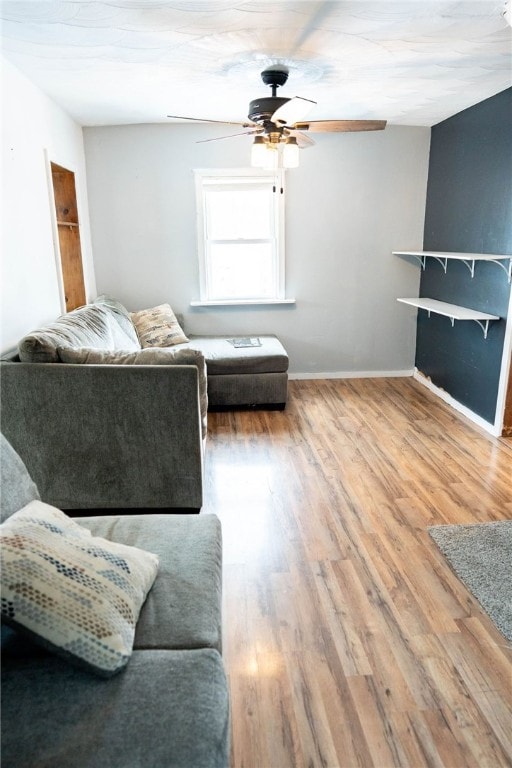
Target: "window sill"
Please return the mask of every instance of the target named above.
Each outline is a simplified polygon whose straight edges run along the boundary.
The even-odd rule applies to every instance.
[[[287,298],[283,299],[263,299],[231,300],[191,301],[189,306],[196,307],[212,307],[235,306],[275,305],[294,305],[296,302],[295,298]]]

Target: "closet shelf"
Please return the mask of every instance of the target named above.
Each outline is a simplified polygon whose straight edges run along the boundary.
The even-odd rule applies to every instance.
[[[485,261],[494,263],[504,270],[507,275],[509,283],[511,282],[512,272],[512,255],[508,254],[500,254],[461,253],[451,252],[423,251],[392,251],[393,255],[404,256],[411,256],[419,260],[422,268],[425,270],[426,258],[434,258],[441,264],[446,274],[448,261],[453,260],[462,261],[468,268],[472,277],[474,277],[475,265],[476,261]],[[508,261],[508,265],[504,263]]]
[[[490,314],[429,298],[398,298],[397,301],[422,309],[427,311],[429,317],[432,312],[444,316],[449,317],[453,326],[455,320],[472,320],[478,323],[482,329],[484,334],[484,339],[488,338],[487,337],[489,322],[495,320],[500,320],[499,316]]]

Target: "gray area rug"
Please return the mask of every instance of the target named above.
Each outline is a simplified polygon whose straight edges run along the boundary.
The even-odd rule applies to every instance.
[[[504,636],[512,643],[512,521],[504,521],[480,524],[432,526],[428,529],[430,534],[459,577],[473,594]]]

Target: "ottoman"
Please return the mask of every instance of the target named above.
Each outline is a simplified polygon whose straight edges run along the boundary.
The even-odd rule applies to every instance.
[[[249,347],[239,347],[235,346],[233,337],[219,336],[199,336],[189,335],[190,341],[189,346],[199,350],[204,354],[207,368],[208,406],[210,411],[217,410],[250,407],[284,409],[287,401],[288,370],[289,360],[286,351],[275,335],[257,336],[261,346]]]

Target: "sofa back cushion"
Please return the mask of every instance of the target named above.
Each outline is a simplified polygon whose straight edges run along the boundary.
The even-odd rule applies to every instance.
[[[135,348],[140,348],[140,344],[138,338],[136,330],[130,317],[130,314],[126,308],[116,299],[104,294],[102,294],[95,299],[93,303],[96,304],[100,304],[109,308],[122,330],[125,332],[135,345]]]
[[[57,347],[92,347],[97,349],[112,350],[116,349],[133,350],[140,349],[140,344],[121,327],[112,309],[105,304],[92,304],[78,308],[67,314],[60,317],[56,322],[40,328],[23,338],[19,345],[19,357],[22,362],[57,362],[58,358]]]
[[[32,480],[24,463],[4,435],[0,433],[0,477],[1,483],[0,506],[0,521],[2,522],[33,500],[40,500],[38,489]]]

